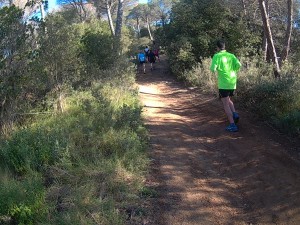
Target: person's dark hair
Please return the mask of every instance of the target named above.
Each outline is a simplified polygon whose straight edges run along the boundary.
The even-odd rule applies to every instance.
[[[217,47],[222,50],[226,49],[225,48],[225,42],[222,40],[218,40],[217,43]]]

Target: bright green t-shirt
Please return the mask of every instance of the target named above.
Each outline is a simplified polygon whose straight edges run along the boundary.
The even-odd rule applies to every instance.
[[[230,53],[225,50],[221,50],[221,51],[217,53],[213,56],[212,63],[210,69],[213,72],[218,72],[218,88],[221,89],[236,89],[237,73],[241,66],[241,64],[238,59],[234,55]]]

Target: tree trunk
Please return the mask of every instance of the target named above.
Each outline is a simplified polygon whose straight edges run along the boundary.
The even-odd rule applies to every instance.
[[[5,95],[4,99],[1,104],[1,109],[0,107],[1,111],[0,118],[2,121],[3,116],[4,118],[4,113],[6,101],[6,97]]]
[[[109,25],[111,30],[112,36],[115,36],[115,30],[112,18],[111,11],[111,5],[109,1],[110,0],[106,0],[106,8],[108,19]]]
[[[162,26],[163,28],[165,26],[166,18],[166,16],[162,14],[161,16]]]
[[[140,38],[140,24],[139,17],[137,17],[136,19],[137,25],[138,38],[139,36]]]
[[[264,30],[268,44],[268,47],[270,51],[272,61],[274,65],[274,72],[275,78],[281,77],[280,76],[280,69],[277,56],[276,51],[274,44],[271,30],[269,22],[269,20],[266,7],[265,2],[264,0],[259,0],[259,4],[261,12],[264,29]]]
[[[123,22],[123,4],[124,0],[119,0],[118,2],[118,6],[117,17],[116,26],[115,35],[120,39],[121,39],[121,35]]]
[[[268,43],[266,35],[266,32],[264,32],[263,39],[262,47],[263,55],[264,60],[268,62],[271,62],[271,59],[268,48]],[[267,17],[269,17],[269,5],[268,0],[266,0],[265,3],[266,7]]]
[[[83,0],[80,0],[80,5],[79,3],[80,11],[80,16],[83,21],[86,20],[87,16],[87,12],[85,8]],[[82,15],[83,13],[83,17]]]
[[[39,6],[41,14],[41,21],[44,21],[45,15],[44,6],[42,0],[39,4]]]
[[[147,17],[146,19],[147,27],[149,35],[151,41],[153,41],[153,39],[151,31],[149,22],[149,18]]]
[[[288,57],[290,48],[291,36],[292,32],[292,28],[293,18],[292,20],[293,14],[293,0],[287,0],[288,12],[288,19],[287,28],[285,36],[285,41],[283,49],[281,55],[280,66],[282,66],[282,64]]]
[[[265,33],[264,33],[262,46],[263,56],[264,60],[270,62],[270,60],[268,52],[268,44],[267,39]]]
[[[245,18],[246,16],[247,18],[247,11],[246,7],[245,0],[241,0],[242,5]]]

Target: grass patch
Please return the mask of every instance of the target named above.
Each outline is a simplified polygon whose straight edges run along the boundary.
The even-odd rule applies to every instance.
[[[34,118],[32,123],[15,130],[9,137],[1,140],[0,151],[1,174],[0,189],[1,200],[0,205],[0,223],[7,224],[90,224],[116,225],[123,224],[126,219],[126,208],[140,200],[140,190],[143,185],[144,176],[148,165],[148,160],[145,151],[147,133],[141,122],[141,108],[137,96],[137,92],[129,83],[121,88],[114,82],[103,84],[95,84],[90,91],[77,91],[69,94],[64,100],[64,112],[53,115],[38,115]]]

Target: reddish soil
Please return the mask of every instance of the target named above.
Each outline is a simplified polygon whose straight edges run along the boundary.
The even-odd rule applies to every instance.
[[[215,96],[202,95],[199,90],[186,87],[169,74],[166,62],[163,59],[161,63],[156,63],[156,69],[152,72],[148,63],[146,74],[139,74],[137,79],[140,89],[140,93],[144,106],[144,114],[145,122],[150,134],[150,144],[149,153],[152,160],[150,173],[147,181],[148,185],[156,191],[157,195],[149,200],[146,217],[143,224],[160,225],[251,225],[267,225],[271,224],[284,225],[300,225],[300,164],[299,160],[300,144],[299,140],[293,140],[280,134],[261,121],[255,121],[250,113],[236,107],[240,115],[239,132],[235,133],[228,133],[225,129],[227,122],[220,100]]]

